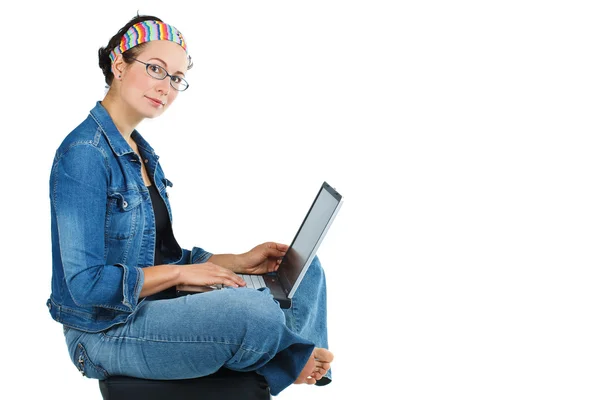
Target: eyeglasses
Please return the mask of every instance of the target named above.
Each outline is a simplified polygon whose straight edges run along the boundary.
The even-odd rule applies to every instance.
[[[152,77],[159,80],[163,80],[167,77],[171,78],[170,79],[170,85],[176,90],[181,91],[185,91],[189,86],[188,82],[183,78],[179,76],[170,75],[166,70],[166,69],[156,64],[146,63],[134,58],[132,59],[146,66],[146,72]]]

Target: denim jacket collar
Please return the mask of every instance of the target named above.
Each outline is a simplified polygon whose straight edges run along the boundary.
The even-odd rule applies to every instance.
[[[117,128],[108,112],[101,103],[101,101],[97,101],[96,106],[89,113],[96,122],[107,139],[108,142],[113,151],[118,156],[134,153],[131,147]],[[145,156],[150,156],[158,160],[159,156],[155,154],[154,150],[138,131],[134,129],[131,136]]]
[[[144,157],[151,157],[158,161],[159,157],[154,150],[149,144],[136,129],[132,133],[132,137],[136,144],[137,144],[138,148]]]

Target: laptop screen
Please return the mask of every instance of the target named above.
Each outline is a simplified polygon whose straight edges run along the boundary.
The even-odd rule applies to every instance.
[[[341,203],[342,196],[328,184],[324,182],[305,218],[290,246],[278,270],[279,279],[288,295],[296,282],[303,274],[303,268],[308,266],[314,257],[317,249],[336,213]]]

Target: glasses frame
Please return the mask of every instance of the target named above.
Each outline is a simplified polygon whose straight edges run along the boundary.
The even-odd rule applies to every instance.
[[[147,63],[139,60],[135,58],[132,58],[133,60],[145,65],[147,74],[153,78],[159,80],[163,80],[169,77],[169,82],[171,87],[176,90],[182,92],[189,88],[189,83],[184,78],[180,76],[176,76],[169,74],[165,68],[157,64],[151,63]],[[163,78],[159,78],[151,74],[149,70],[150,66],[154,66],[159,68],[163,71],[165,75]],[[175,86],[172,78],[176,78],[181,80],[186,85],[184,89],[179,89]]]

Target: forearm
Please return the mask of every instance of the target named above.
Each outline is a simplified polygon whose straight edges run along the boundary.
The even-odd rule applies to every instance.
[[[232,254],[214,254],[207,260],[220,266],[228,269],[236,273],[242,273],[241,264],[241,260],[240,255]]]
[[[144,283],[141,290],[140,297],[148,296],[177,285],[181,283],[180,265],[158,265],[156,266],[142,268],[144,275]]]

